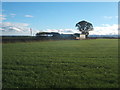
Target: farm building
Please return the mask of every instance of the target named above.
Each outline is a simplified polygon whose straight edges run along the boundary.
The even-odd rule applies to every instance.
[[[79,33],[69,34],[61,34],[57,32],[39,32],[41,33],[37,33],[36,36],[39,37],[43,37],[41,38],[45,37],[57,39],[80,39],[80,34]]]
[[[48,37],[59,36],[59,33],[53,32],[40,32],[36,34],[36,36],[43,37]]]

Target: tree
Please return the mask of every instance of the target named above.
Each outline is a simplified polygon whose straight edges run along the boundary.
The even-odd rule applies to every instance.
[[[87,39],[88,36],[89,34],[89,31],[93,30],[93,25],[90,23],[86,21],[81,21],[77,23],[75,27],[78,27],[78,30],[82,32],[82,34],[85,34]]]

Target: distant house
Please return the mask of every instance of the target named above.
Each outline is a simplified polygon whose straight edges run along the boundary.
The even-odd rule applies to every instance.
[[[74,33],[75,39],[78,40],[80,39],[80,33]]]
[[[80,39],[86,39],[86,35],[82,34],[80,35]]]
[[[36,34],[36,36],[41,37],[60,37],[60,34],[57,32],[40,32]]]
[[[43,37],[50,37],[54,35],[48,32],[40,32],[36,34],[36,36]]]
[[[76,40],[80,39],[80,34],[79,33],[69,34],[60,34],[57,32],[40,32],[35,35],[38,37],[44,38],[44,37],[48,39],[48,38],[55,39],[78,39]]]
[[[54,36],[52,37],[60,37],[60,34],[57,32],[52,32],[50,33]]]
[[[78,33],[73,34],[75,35],[75,39],[79,40],[79,39],[83,40],[81,39],[86,39],[86,35]]]
[[[66,39],[75,39],[75,36],[72,34],[60,34],[61,38]]]

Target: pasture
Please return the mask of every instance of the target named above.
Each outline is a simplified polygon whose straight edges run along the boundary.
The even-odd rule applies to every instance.
[[[91,40],[70,40],[52,41],[30,42],[25,42],[27,43],[22,42],[10,43],[3,43],[2,48],[3,48],[2,52],[2,70],[3,88],[117,88],[118,86],[118,39],[93,39]]]

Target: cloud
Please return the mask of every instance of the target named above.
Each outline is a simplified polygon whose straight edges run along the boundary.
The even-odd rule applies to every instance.
[[[2,22],[4,23],[0,23],[0,31],[7,32],[5,33],[12,32],[14,33],[12,34],[16,34],[13,32],[18,32],[22,34],[23,35],[25,33],[27,33],[27,36],[29,34],[30,35],[29,31],[30,32],[29,24],[25,23],[18,23],[6,22]],[[89,35],[118,35],[118,25],[116,24],[111,24],[113,25],[107,24],[102,24],[102,26],[98,26],[94,27],[94,30],[89,32]],[[33,33],[34,35],[38,32],[42,31],[43,32],[58,32],[62,34],[62,33],[66,34],[81,33],[79,30],[75,29],[68,29],[70,28],[66,29],[52,29],[40,30],[36,30],[32,28]]]
[[[2,17],[0,17],[0,21],[5,20],[8,18]]]
[[[5,32],[25,32],[29,30],[28,26],[30,25],[26,23],[16,23],[6,22],[2,22],[4,23],[0,23],[0,30],[1,30]]]
[[[112,19],[114,17],[110,16],[104,16],[105,19]]]
[[[104,19],[108,19],[109,20],[114,19],[118,19],[118,18],[117,14],[116,16],[104,16]]]
[[[12,13],[9,15],[15,16],[17,14]]]
[[[3,22],[1,23],[0,24],[0,31],[2,31],[2,35],[28,35],[26,36],[31,35],[30,28],[28,23],[19,23],[13,22],[15,23],[9,22]],[[37,32],[40,32],[40,30],[34,29],[32,27],[32,34],[35,35],[36,35]]]
[[[94,27],[94,30],[89,32],[90,35],[118,35],[118,25],[116,24],[111,25],[107,24],[102,24],[102,26],[98,26]],[[75,29],[46,29],[48,30],[44,30],[42,31],[49,32],[57,32],[67,34],[80,33],[81,33],[79,30]]]
[[[116,16],[114,17],[118,19],[118,16]]]
[[[102,26],[100,27],[94,27],[94,30],[92,31],[90,31],[90,35],[118,35],[118,25],[116,24],[111,25],[107,24],[102,24]]]
[[[7,15],[0,15],[0,21],[2,21],[7,19],[6,16]]]
[[[45,30],[40,30],[43,32],[59,32],[60,34],[64,33],[65,34],[71,34],[75,33],[79,33],[81,32],[76,29],[47,29]]]
[[[12,16],[10,17],[15,17],[17,15],[13,13],[9,14]]]
[[[30,15],[25,15],[25,17],[32,18],[34,16]]]
[[[4,9],[0,9],[0,12],[6,11]]]

